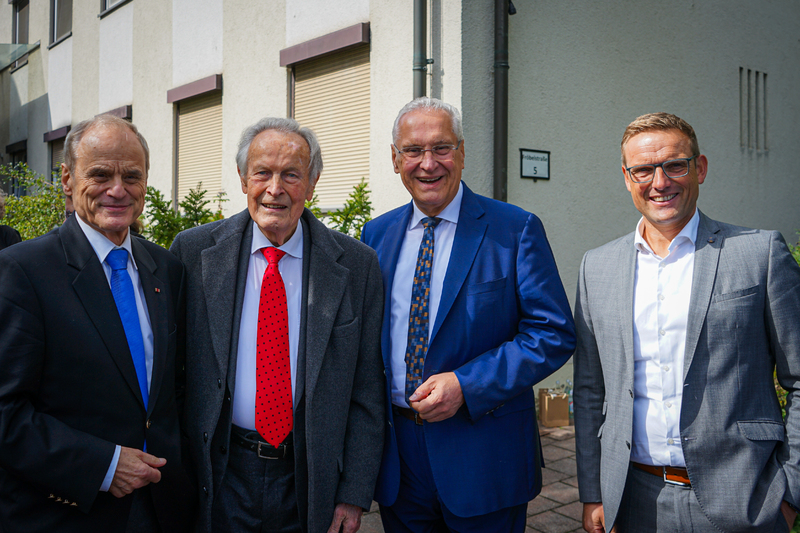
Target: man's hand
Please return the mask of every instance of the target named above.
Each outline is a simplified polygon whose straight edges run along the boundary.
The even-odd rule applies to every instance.
[[[410,396],[410,406],[419,413],[422,419],[431,422],[438,422],[452,417],[464,403],[464,399],[460,384],[454,372],[448,372],[431,376]]]
[[[354,505],[344,503],[340,503],[335,508],[333,521],[327,533],[354,533],[360,528],[361,522],[361,518],[363,510],[359,507]]]
[[[583,529],[589,533],[605,533],[605,525],[604,512],[602,503],[584,503],[583,508]]]
[[[151,483],[158,483],[161,478],[161,472],[157,469],[166,465],[166,459],[153,456],[137,449],[121,447],[120,455],[112,482],[109,488],[109,492],[119,499],[136,490]]]
[[[786,501],[782,501],[781,506],[781,510],[783,515],[787,522],[790,529],[791,530],[794,524],[797,514],[789,505]]]

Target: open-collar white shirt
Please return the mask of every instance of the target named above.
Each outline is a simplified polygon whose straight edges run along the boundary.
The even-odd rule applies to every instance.
[[[694,216],[670,243],[667,256],[662,258],[654,253],[641,234],[643,219],[639,223],[635,232],[636,266],[633,309],[634,380],[633,435],[631,453],[631,461],[651,465],[685,467],[680,435],[680,419],[687,324],[693,277],[696,238],[700,213],[696,210]]]

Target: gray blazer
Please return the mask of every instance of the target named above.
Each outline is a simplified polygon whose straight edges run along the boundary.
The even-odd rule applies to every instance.
[[[299,512],[304,531],[324,532],[330,525],[336,503],[349,503],[369,509],[380,462],[384,433],[384,380],[380,347],[383,295],[381,274],[375,252],[358,241],[326,227],[306,209],[300,223],[304,224],[303,293],[294,423],[295,471]],[[197,475],[200,508],[197,531],[210,532],[210,516],[214,493],[225,471],[230,443],[231,409],[239,328],[253,227],[247,209],[231,218],[181,232],[170,249],[183,261],[187,269],[187,369],[186,430]]]
[[[727,532],[772,531],[783,499],[800,506],[800,405],[795,405],[800,396],[800,270],[779,233],[738,227],[713,221],[701,213],[697,239],[685,352],[683,401],[680,417],[681,442],[692,487],[705,515],[720,529]],[[575,380],[574,401],[580,501],[603,502],[607,531],[616,519],[627,475],[632,434],[634,357],[633,346],[633,298],[635,263],[634,233],[586,253],[581,266],[575,313],[578,344],[574,358]],[[779,383],[789,391],[785,424],[774,391],[773,372],[776,366]]]

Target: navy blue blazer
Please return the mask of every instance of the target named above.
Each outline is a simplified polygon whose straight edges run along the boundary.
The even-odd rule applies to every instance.
[[[575,346],[574,325],[567,299],[542,225],[537,216],[511,205],[474,194],[465,184],[462,204],[437,316],[431,335],[423,373],[423,380],[435,374],[454,371],[461,385],[466,404],[449,420],[424,424],[428,453],[438,492],[447,508],[458,516],[477,516],[530,501],[541,491],[541,455],[532,386],[562,366],[570,358]],[[390,401],[391,367],[391,290],[400,249],[413,208],[411,202],[368,223],[363,229],[362,240],[376,250],[381,265],[386,297],[383,323],[382,350],[387,378],[387,434],[375,499],[383,505],[392,505],[396,499],[400,480],[400,465]]]

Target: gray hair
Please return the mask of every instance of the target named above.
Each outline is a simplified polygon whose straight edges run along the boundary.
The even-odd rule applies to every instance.
[[[118,117],[106,114],[101,114],[81,122],[74,128],[70,131],[65,140],[64,153],[64,165],[73,172],[76,158],[76,149],[84,134],[93,127],[104,125],[115,125],[129,130],[135,135],[144,151],[145,155],[146,169],[149,172],[150,161],[149,156],[149,148],[147,142],[136,126],[132,123]]]
[[[461,115],[457,108],[452,105],[435,98],[425,97],[421,97],[415,99],[408,103],[401,109],[396,118],[393,126],[392,133],[393,142],[397,142],[399,135],[399,124],[404,115],[408,113],[419,109],[444,111],[450,116],[452,124],[452,131],[456,136],[458,141],[464,140]]]
[[[302,137],[308,145],[310,154],[308,171],[311,184],[316,183],[323,168],[323,164],[320,147],[316,136],[312,130],[308,128],[301,127],[296,120],[289,118],[266,117],[245,129],[242,133],[238,146],[236,161],[239,172],[241,178],[246,178],[249,148],[252,142],[258,135],[267,130],[273,130],[288,134],[293,133]]]

